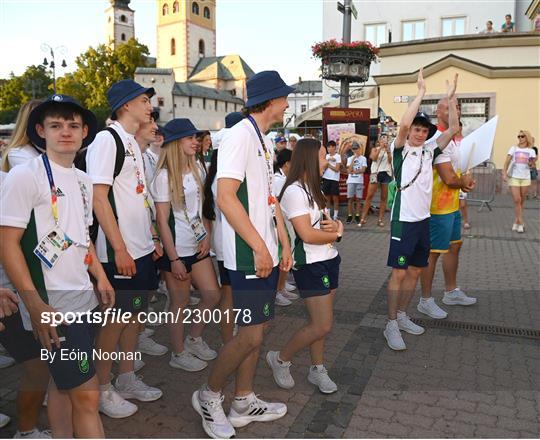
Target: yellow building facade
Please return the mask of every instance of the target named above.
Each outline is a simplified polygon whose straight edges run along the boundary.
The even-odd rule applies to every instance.
[[[498,168],[502,168],[508,149],[517,142],[516,136],[519,130],[529,130],[540,144],[540,35],[532,33],[521,33],[509,36],[501,34],[493,36],[475,35],[430,39],[415,43],[395,43],[381,46],[381,74],[373,77],[379,88],[379,106],[388,115],[398,122],[417,91],[416,81],[419,67],[423,66],[427,89],[422,108],[436,121],[435,111],[436,103],[445,94],[445,81],[452,78],[455,73],[460,74],[457,95],[461,105],[465,135],[496,115],[500,115],[493,149],[492,160]]]

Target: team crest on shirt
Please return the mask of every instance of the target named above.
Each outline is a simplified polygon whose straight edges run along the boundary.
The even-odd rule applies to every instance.
[[[330,279],[328,275],[324,275],[322,278],[322,282],[325,288],[329,288],[330,286]]]
[[[88,373],[89,369],[89,363],[87,359],[82,359],[78,361],[78,367],[81,373],[85,374]]]
[[[265,303],[265,305],[263,307],[263,312],[264,316],[268,317],[270,313],[270,305],[269,303]]]
[[[139,309],[141,307],[142,303],[142,298],[140,296],[133,298],[133,306],[135,309]]]

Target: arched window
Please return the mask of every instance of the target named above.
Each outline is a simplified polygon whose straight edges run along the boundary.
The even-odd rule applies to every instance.
[[[179,5],[178,1],[175,1],[173,4],[173,13],[178,13],[179,11]]]
[[[201,40],[203,39],[199,40],[199,56],[204,57],[205,55],[205,44],[203,40]]]
[[[124,33],[122,33],[121,36],[121,40],[124,41],[126,40],[126,37]]]
[[[127,19],[125,15],[121,15],[120,17],[120,21],[124,23],[127,22]]]
[[[174,37],[173,39],[172,37],[170,45],[170,49],[171,55],[175,55],[176,51],[176,46]]]
[[[196,15],[199,15],[199,6],[197,2],[193,2],[192,7],[192,13]]]
[[[168,9],[168,5],[169,4],[165,3],[162,8],[162,15],[167,15],[169,13]]]
[[[208,19],[212,18],[210,16],[210,9],[208,7],[204,7],[204,13],[203,11],[204,18]]]

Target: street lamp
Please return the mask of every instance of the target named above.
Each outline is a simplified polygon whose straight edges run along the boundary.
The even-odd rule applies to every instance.
[[[67,51],[66,46],[59,46],[53,49],[51,46],[46,43],[41,44],[41,49],[43,52],[50,53],[51,59],[50,64],[45,56],[42,64],[45,66],[49,66],[52,70],[53,74],[53,81],[54,95],[57,92],[56,87],[56,75],[55,68],[56,70],[55,57],[55,51],[64,57]],[[62,60],[61,67],[65,68],[67,65],[64,58]]]

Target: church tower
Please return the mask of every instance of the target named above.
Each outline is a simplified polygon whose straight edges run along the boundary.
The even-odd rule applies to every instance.
[[[216,0],[157,0],[157,68],[173,68],[175,75],[175,80],[179,82],[185,82],[200,58],[209,57],[214,57],[216,52],[216,22],[215,18]]]
[[[114,49],[135,36],[134,27],[134,11],[129,6],[130,0],[109,0],[111,5],[105,10],[106,18],[106,44]]]

